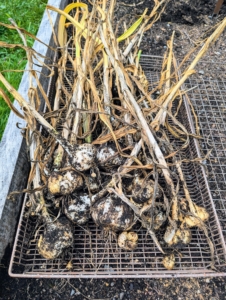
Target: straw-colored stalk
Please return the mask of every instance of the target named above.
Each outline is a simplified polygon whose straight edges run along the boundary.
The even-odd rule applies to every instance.
[[[33,185],[33,189],[37,189],[40,185],[41,180],[39,163],[37,163],[38,151],[38,136],[35,134],[33,134],[36,129],[36,124],[34,123],[29,129],[29,152],[31,164],[31,169],[30,176],[34,171],[33,181],[32,179]],[[43,192],[41,189],[40,191],[36,192],[35,193],[35,200],[33,199],[33,195],[29,195],[35,202],[37,201],[38,203],[43,216],[47,222],[51,220],[51,219],[47,210],[45,203]],[[30,105],[35,109],[36,107],[34,90],[35,88],[33,84],[33,72],[29,72],[29,92],[30,90],[29,95]],[[22,40],[25,47],[27,47],[27,42],[23,34],[16,23],[13,19],[10,19],[10,22],[14,25],[20,36]],[[27,50],[26,52],[28,61],[29,69],[29,70],[33,70],[32,56],[31,52]]]
[[[155,118],[152,122],[151,125],[155,130],[159,130],[159,126],[162,124],[163,126],[165,123],[165,118],[163,118],[163,114],[167,115],[166,114],[168,106],[173,99],[174,99],[176,94],[185,81],[187,80],[189,76],[195,72],[194,68],[203,56],[205,55],[209,48],[213,41],[214,42],[219,37],[224,30],[226,26],[226,18],[223,19],[223,20],[217,28],[209,38],[207,38],[201,49],[195,58],[187,69],[184,73],[180,80],[172,87],[169,94],[163,104],[162,107],[157,114]]]
[[[102,30],[100,30],[100,36],[103,44],[111,62],[115,70],[120,82],[121,88],[123,92],[125,100],[126,101],[131,104],[135,111],[138,119],[139,119],[142,130],[143,139],[145,140],[148,145],[150,149],[153,149],[159,164],[163,166],[162,172],[163,172],[165,179],[171,190],[172,196],[173,205],[175,204],[176,208],[174,210],[174,215],[173,219],[178,220],[177,197],[175,191],[173,182],[171,178],[167,164],[163,155],[148,125],[138,104],[133,95],[130,91],[127,85],[125,80],[124,73],[120,66],[112,54],[106,41],[103,34]]]
[[[165,76],[165,81],[166,79],[164,90],[164,94],[167,95],[170,89],[171,83],[171,70],[173,54],[173,44],[175,32],[173,32],[170,42],[168,44],[169,50],[169,54],[168,56],[166,69]],[[166,111],[165,111],[162,116],[162,119],[160,121],[162,125],[162,120],[165,120],[167,114]]]
[[[21,107],[24,113],[24,116],[27,122],[30,126],[33,126],[34,119],[35,120],[46,129],[49,134],[55,139],[57,143],[59,143],[71,158],[73,158],[73,154],[71,150],[71,146],[66,140],[61,137],[60,136],[59,132],[48,123],[29,103],[27,103],[25,99],[11,86],[1,73],[0,74],[0,80],[6,88],[13,96],[17,101]]]

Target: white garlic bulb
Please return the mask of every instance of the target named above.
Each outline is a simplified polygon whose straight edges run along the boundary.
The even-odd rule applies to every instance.
[[[73,158],[70,158],[71,163],[73,167],[77,170],[81,172],[85,171],[91,168],[92,167],[95,160],[96,154],[96,149],[94,145],[86,143],[79,145],[75,145],[73,151]]]
[[[75,196],[69,197],[64,201],[63,210],[64,213],[67,217],[70,220],[74,223],[81,225],[85,224],[89,219],[90,213],[90,198],[88,194],[80,194]]]
[[[117,150],[116,150],[114,145],[112,144],[104,144],[97,149],[97,156],[96,154],[98,164],[103,167],[112,166],[120,166],[124,162],[124,158],[117,153]]]
[[[82,187],[83,185],[83,180],[82,176],[73,171],[68,171],[64,173],[63,174],[55,172],[49,177],[47,185],[48,189],[49,192],[54,195],[66,195],[71,194],[74,190]]]

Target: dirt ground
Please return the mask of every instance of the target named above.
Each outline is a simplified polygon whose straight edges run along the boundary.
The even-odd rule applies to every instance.
[[[188,300],[192,300],[196,299],[203,300],[221,300],[226,299],[226,282],[224,278],[209,278],[167,279],[103,279],[105,280],[89,279],[24,279],[10,278],[7,274],[7,269],[9,261],[9,257],[4,259],[0,268],[0,300],[24,300],[28,299],[37,300],[48,300],[69,299],[84,300],[88,299],[97,300],[137,300],[151,299]]]
[[[226,281],[224,277],[212,278],[204,278],[164,279],[98,279],[36,279],[24,279],[12,278],[7,275],[11,250],[9,247],[0,267],[0,300],[24,300],[28,299],[37,300],[46,300],[69,299],[84,300],[88,299],[97,300],[126,300],[151,299],[188,300],[192,300],[196,299],[203,300],[221,300],[226,299]]]
[[[120,299],[185,299],[216,300],[226,299],[226,278],[203,278],[173,279],[108,279],[104,280],[76,279],[25,279],[9,278],[8,273],[9,261],[12,249],[9,247],[0,265],[0,299],[4,300],[9,299],[23,300],[27,299],[38,300],[46,299],[50,300],[59,299],[109,299],[113,300]],[[163,55],[166,48],[166,43],[175,29],[175,38],[174,49],[177,56],[182,57],[196,44],[197,40],[205,37],[211,29],[213,25],[226,16],[226,4],[225,2],[217,19],[211,17],[216,1],[212,0],[199,0],[195,1],[189,0],[171,0],[161,18],[144,37],[141,47],[144,54]],[[149,0],[143,1],[138,0],[134,1],[125,0],[117,5],[117,17],[120,19],[123,15],[126,20],[130,18],[132,23],[131,13],[135,17],[142,13],[145,7],[151,8],[154,2]],[[208,55],[205,59],[214,60],[224,63],[226,58],[226,38],[224,34],[219,40],[214,47],[212,47]]]

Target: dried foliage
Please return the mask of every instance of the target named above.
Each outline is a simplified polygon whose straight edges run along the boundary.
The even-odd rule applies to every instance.
[[[210,216],[204,208],[199,206],[192,201],[183,172],[180,150],[187,148],[193,135],[188,132],[178,118],[178,111],[183,100],[181,88],[186,79],[195,72],[193,68],[225,28],[226,20],[222,21],[212,35],[204,41],[201,49],[193,61],[180,77],[173,51],[174,33],[168,44],[168,48],[163,61],[161,76],[156,88],[152,90],[139,62],[141,53],[139,47],[142,36],[158,19],[167,1],[155,1],[155,6],[149,15],[146,9],[138,20],[118,38],[115,34],[115,25],[113,21],[115,1],[93,1],[90,11],[85,3],[71,3],[63,11],[48,5],[47,10],[52,10],[60,14],[58,33],[54,35],[58,48],[56,91],[54,103],[50,103],[32,67],[35,60],[50,70],[50,78],[54,73],[50,65],[46,65],[41,57],[26,45],[25,32],[14,23],[14,27],[22,37],[24,45],[9,45],[1,42],[1,47],[21,47],[26,50],[29,63],[30,77],[29,102],[25,101],[0,73],[0,80],[19,103],[22,109],[23,115],[12,106],[4,92],[0,91],[2,96],[16,114],[27,121],[26,138],[30,150],[31,170],[28,183],[30,214],[42,217],[47,232],[51,232],[53,226],[61,213],[60,208],[72,222],[80,224],[87,221],[87,209],[97,224],[106,230],[129,231],[138,221],[145,227],[160,251],[165,254],[163,243],[172,249],[172,253],[177,246],[186,246],[191,240],[191,227],[199,227],[205,233],[210,249],[214,266],[214,250],[205,223]],[[54,257],[61,254],[64,247],[57,248],[50,245],[52,241],[48,240],[48,244],[43,246],[39,253],[48,253],[47,258],[51,258],[50,246],[54,249]],[[163,262],[170,270],[174,265],[174,254],[169,255]],[[181,149],[176,148],[170,141],[171,136],[184,142]],[[40,94],[46,105],[46,114],[39,114],[41,101]],[[60,221],[60,231],[64,232],[64,222]],[[47,238],[45,236],[39,243],[39,248]],[[173,257],[173,263],[168,263],[168,257]],[[116,211],[119,206],[120,217]],[[69,241],[64,241],[68,248]]]

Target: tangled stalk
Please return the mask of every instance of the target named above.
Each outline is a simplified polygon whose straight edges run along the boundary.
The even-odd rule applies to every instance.
[[[170,270],[174,267],[175,260],[173,249],[183,247],[189,244],[192,238],[190,228],[199,227],[205,234],[210,248],[213,266],[214,249],[205,224],[209,219],[209,215],[205,208],[197,205],[191,198],[179,157],[180,151],[168,140],[171,136],[184,142],[182,149],[188,147],[191,136],[177,117],[179,106],[176,113],[173,110],[175,98],[181,97],[180,87],[194,71],[194,67],[207,50],[211,42],[215,40],[225,28],[226,20],[222,21],[219,26],[204,43],[199,53],[181,77],[178,77],[173,50],[174,33],[168,44],[168,49],[165,57],[160,81],[156,89],[150,91],[148,81],[139,62],[141,37],[158,19],[167,1],[155,1],[154,8],[149,15],[146,9],[138,20],[117,38],[114,31],[114,11],[115,1],[104,0],[100,2],[94,1],[91,12],[85,3],[74,3],[67,6],[64,11],[47,5],[47,9],[61,14],[57,38],[59,44],[55,102],[51,105],[34,71],[30,72],[29,103],[9,84],[0,72],[0,80],[21,106],[22,113],[17,111],[9,101],[5,93],[0,89],[1,94],[12,110],[27,121],[27,143],[30,148],[31,170],[28,183],[30,215],[39,215],[45,225],[45,230],[38,242],[39,253],[47,259],[53,259],[61,255],[65,248],[72,246],[73,236],[70,222],[80,225],[85,224],[90,218],[106,232],[113,231],[119,234],[118,245],[127,251],[136,249],[138,236],[135,230],[138,222],[147,230],[159,251],[165,254],[167,249],[172,249],[172,253],[164,258],[163,265]],[[24,43],[21,47],[26,50],[29,63],[29,69],[32,70],[32,61],[38,55],[27,47],[22,31],[14,22],[14,27],[23,38]],[[32,80],[37,80],[38,88],[46,102],[47,109],[44,115],[39,113],[40,98]],[[53,231],[58,233],[52,238]]]

